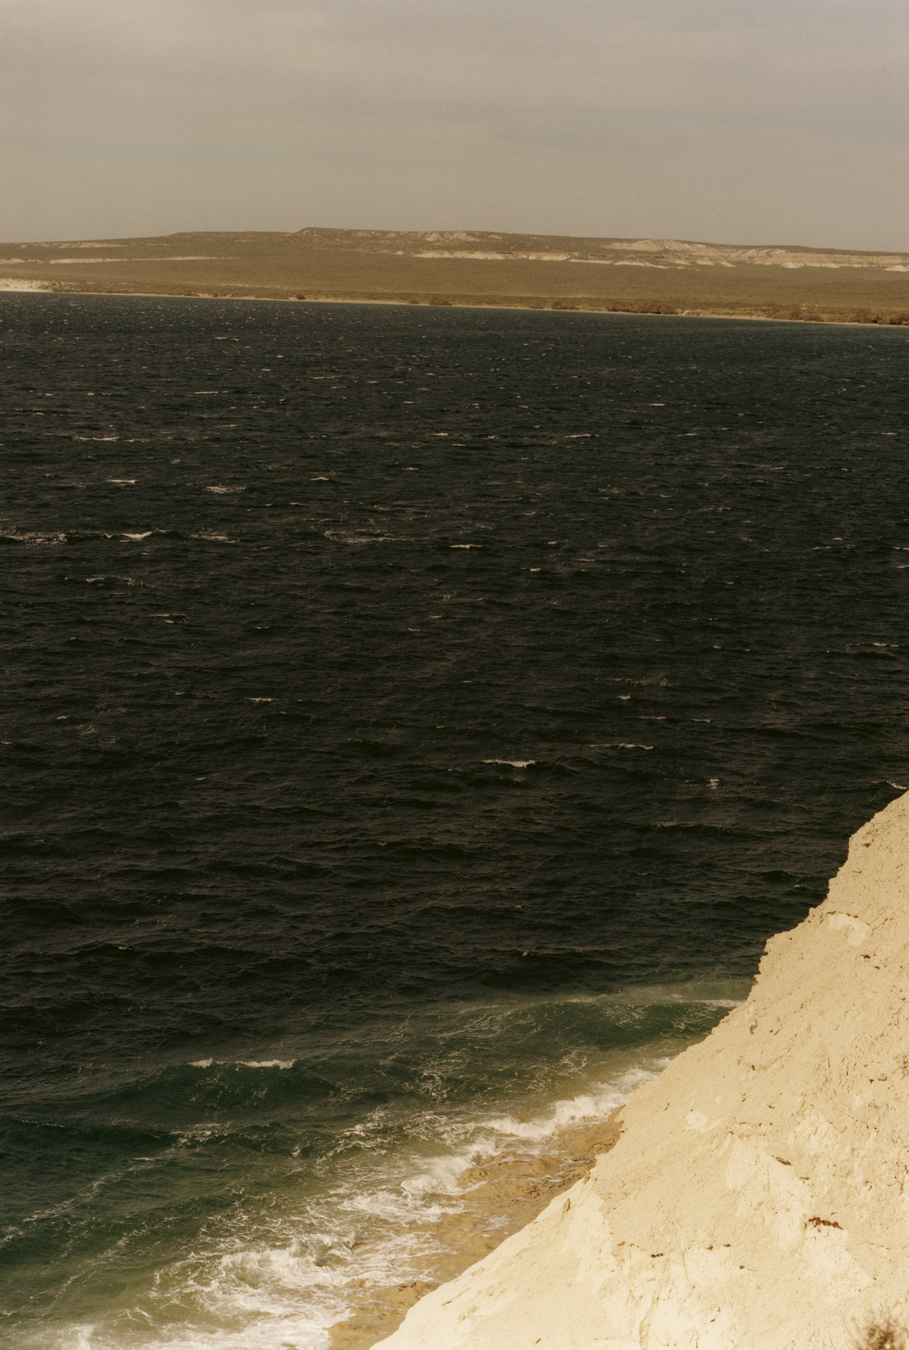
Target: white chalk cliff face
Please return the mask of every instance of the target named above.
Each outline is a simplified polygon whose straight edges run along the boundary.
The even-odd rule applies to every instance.
[[[582,1182],[556,1198],[536,1220],[458,1278],[421,1299],[394,1335],[380,1343],[384,1350],[681,1350],[846,1350],[871,1316],[887,1311],[909,1322],[909,793],[872,819],[851,840],[847,861],[830,886],[828,897],[801,925],[769,941],[751,996],[699,1044],[678,1057],[659,1078],[639,1089],[625,1108],[625,1133]]]

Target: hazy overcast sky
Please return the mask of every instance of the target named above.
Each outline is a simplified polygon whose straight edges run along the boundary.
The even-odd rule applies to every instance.
[[[909,2],[903,0],[439,0],[2,0],[0,10],[0,240],[63,239],[221,229],[295,230],[307,225],[407,229],[457,228],[584,235],[669,237],[722,241],[909,250]]]

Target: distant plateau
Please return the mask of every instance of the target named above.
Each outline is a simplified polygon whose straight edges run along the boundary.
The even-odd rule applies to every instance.
[[[662,239],[585,238],[462,231],[403,232],[306,228],[296,232],[224,232],[178,233],[162,237],[0,243],[0,290],[65,293],[148,294],[266,299],[492,306],[894,324],[909,325],[909,253],[876,253],[775,245],[733,245]]]

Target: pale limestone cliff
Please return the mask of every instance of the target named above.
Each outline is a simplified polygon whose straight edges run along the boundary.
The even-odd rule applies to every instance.
[[[752,994],[701,1043],[685,1052],[657,1079],[637,1091],[625,1110],[625,1135],[588,1175],[483,1261],[420,1300],[382,1350],[776,1350],[846,1350],[869,1318],[887,1311],[909,1322],[909,793],[872,819],[851,840],[847,861],[830,886],[828,897],[800,926],[769,941]]]

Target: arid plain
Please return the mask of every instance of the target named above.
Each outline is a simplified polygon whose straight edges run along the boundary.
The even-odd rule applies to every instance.
[[[245,298],[506,306],[586,310],[709,314],[763,318],[909,324],[909,253],[878,253],[782,246],[740,246],[659,239],[584,238],[461,231],[400,232],[309,228],[292,233],[262,232],[178,233],[162,237],[0,244],[0,290],[223,296]]]

